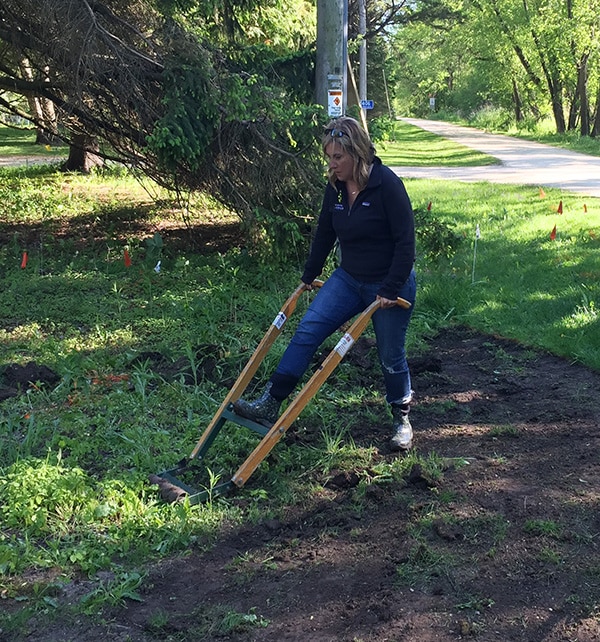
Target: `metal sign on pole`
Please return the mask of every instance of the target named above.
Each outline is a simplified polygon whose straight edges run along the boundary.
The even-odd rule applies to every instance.
[[[327,105],[329,117],[336,118],[344,114],[344,103],[343,76],[340,74],[328,74],[328,101]]]

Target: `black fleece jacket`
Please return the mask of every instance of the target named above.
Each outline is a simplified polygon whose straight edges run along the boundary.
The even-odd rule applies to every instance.
[[[395,299],[411,272],[415,258],[414,217],[409,197],[401,180],[392,170],[382,164],[380,158],[376,157],[367,186],[357,196],[353,206],[349,208],[346,184],[338,181],[335,189],[329,182],[326,188],[316,231],[302,277],[303,283],[310,283],[320,275],[327,257],[337,238],[341,248],[341,267],[357,280],[366,283],[383,282],[377,294],[385,298]]]

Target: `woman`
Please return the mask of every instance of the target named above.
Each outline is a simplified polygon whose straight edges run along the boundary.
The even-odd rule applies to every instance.
[[[322,145],[328,164],[329,181],[326,187],[317,229],[301,280],[308,286],[320,275],[326,260],[338,238],[341,252],[341,263],[320,289],[309,307],[261,396],[255,401],[238,400],[233,407],[237,414],[271,427],[278,417],[280,405],[292,392],[308,367],[314,354],[323,341],[345,323],[365,309],[376,299],[382,303],[372,317],[380,362],[386,386],[386,400],[390,404],[394,421],[394,432],[390,444],[391,450],[407,450],[411,447],[413,434],[408,416],[412,397],[411,380],[405,352],[405,338],[413,307],[407,310],[395,304],[398,296],[414,304],[416,291],[414,267],[415,251],[414,219],[411,204],[402,181],[376,156],[374,146],[356,119],[341,117],[330,122],[324,133]]]

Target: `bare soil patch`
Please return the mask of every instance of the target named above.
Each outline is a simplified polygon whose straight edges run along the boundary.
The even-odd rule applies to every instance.
[[[106,251],[107,236],[113,241],[119,241],[126,245],[133,237],[142,241],[158,232],[163,239],[166,253],[191,250],[205,254],[227,251],[247,244],[240,220],[232,216],[216,220],[207,213],[204,221],[195,221],[188,226],[172,211],[167,212],[168,217],[158,220],[150,203],[136,202],[134,205],[81,215],[75,218],[65,218],[59,217],[39,223],[2,222],[0,226],[0,245],[8,244],[17,238],[24,248],[38,247],[42,239],[49,238],[72,244],[73,248],[91,253]]]
[[[32,621],[15,639],[42,642],[75,640],[132,642],[219,640],[266,642],[295,641],[432,642],[475,639],[484,642],[597,642],[600,638],[600,374],[498,337],[486,336],[466,328],[448,328],[431,340],[428,354],[412,363],[417,399],[411,416],[415,430],[415,446],[422,455],[434,454],[445,461],[443,478],[433,483],[415,468],[403,483],[371,483],[363,494],[356,482],[366,471],[333,475],[320,480],[322,489],[309,505],[291,508],[282,519],[225,530],[214,547],[205,554],[198,549],[154,565],[143,585],[141,602],[130,601],[98,622],[80,617],[75,621]],[[386,447],[391,425],[367,426],[352,433],[356,443],[377,445],[381,459],[394,457]],[[70,602],[83,587],[73,583],[59,599]],[[302,448],[310,438],[289,432],[294,447]],[[244,501],[243,492],[232,501]]]

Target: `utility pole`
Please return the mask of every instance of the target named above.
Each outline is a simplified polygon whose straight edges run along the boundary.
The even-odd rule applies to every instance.
[[[329,116],[334,117],[345,115],[347,103],[347,45],[348,23],[348,0],[317,0],[317,49],[316,72],[316,102],[325,107]]]
[[[362,101],[367,101],[367,54],[366,31],[366,0],[359,0],[358,4],[359,8],[359,35],[360,39],[359,50],[359,97],[363,122],[366,122],[366,109],[362,105]]]

